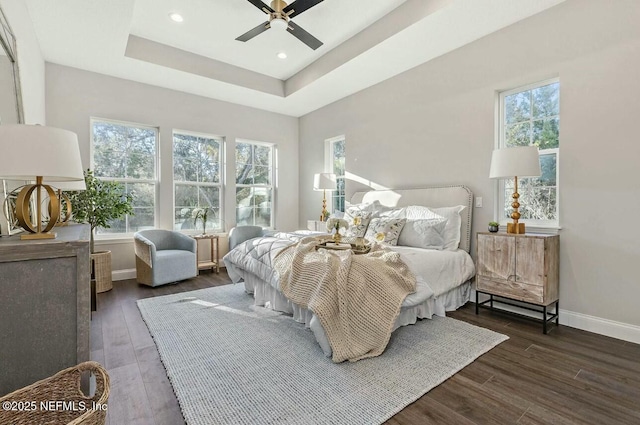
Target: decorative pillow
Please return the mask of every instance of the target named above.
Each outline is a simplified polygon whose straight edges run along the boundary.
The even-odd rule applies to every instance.
[[[444,249],[454,251],[458,249],[460,238],[461,218],[460,213],[467,207],[462,205],[450,207],[431,208],[420,206],[410,206],[405,208],[405,214],[408,220],[414,219],[447,219],[443,234],[444,243]]]
[[[443,250],[445,245],[444,236],[444,230],[448,220],[444,219],[422,219],[420,220],[408,220],[403,228],[398,240],[398,245],[405,246],[429,249]]]
[[[382,206],[377,200],[371,203],[352,204],[347,203],[343,218],[348,222],[349,226],[345,236],[352,237],[364,237],[371,218],[377,214],[377,212],[381,210]]]
[[[357,208],[348,208],[345,213],[343,218],[346,220],[349,225],[345,236],[352,237],[364,237],[366,233],[368,226],[370,222],[372,213],[370,212],[360,210]]]
[[[370,223],[365,235],[365,238],[372,241],[376,241],[392,245],[397,245],[399,236],[407,220],[403,218],[386,218],[382,217],[380,218],[375,218],[371,219]]]

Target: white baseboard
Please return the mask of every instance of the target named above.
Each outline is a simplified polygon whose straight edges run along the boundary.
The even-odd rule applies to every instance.
[[[118,281],[131,279],[135,279],[136,277],[136,269],[125,269],[121,270],[113,270],[112,273],[112,280],[114,281]],[[222,265],[221,264],[220,269],[224,269],[226,268]]]
[[[633,325],[588,315],[571,311],[560,309],[559,322],[562,325],[571,327],[602,335],[635,343],[640,344],[640,326]],[[519,314],[536,318],[540,318],[541,314],[536,315],[536,313],[529,310],[502,304],[496,299],[494,302],[499,305],[500,309],[514,312]],[[475,291],[472,291],[471,298],[475,302]],[[482,295],[481,302],[489,297],[485,295]]]
[[[564,325],[603,335],[635,343],[640,345],[640,326],[633,325],[574,312],[560,309],[560,323]]]
[[[136,270],[135,268],[133,269],[113,270],[112,273],[112,279],[113,281],[117,281],[131,279],[135,279],[136,277]]]

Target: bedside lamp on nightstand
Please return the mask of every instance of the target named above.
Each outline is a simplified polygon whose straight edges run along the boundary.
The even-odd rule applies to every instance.
[[[515,178],[515,182],[512,206],[514,210],[511,215],[514,223],[508,223],[507,228],[507,233],[521,234],[525,234],[525,223],[518,223],[521,216],[518,209],[520,208],[518,189],[518,176],[523,177],[539,177],[541,174],[538,149],[536,146],[524,146],[520,147],[516,147],[497,149],[493,151],[490,170],[490,178],[498,178],[502,179],[511,178]]]
[[[326,207],[326,190],[332,191],[337,189],[336,176],[334,173],[318,173],[314,175],[314,190],[318,191],[323,190],[323,203],[322,212],[320,217],[320,221],[326,221],[327,212]]]

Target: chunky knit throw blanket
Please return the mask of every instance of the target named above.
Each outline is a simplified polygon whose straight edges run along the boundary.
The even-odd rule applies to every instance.
[[[289,300],[312,311],[321,322],[333,351],[332,360],[337,363],[347,360],[354,361],[380,355],[385,349],[404,298],[416,289],[416,279],[396,252],[375,247],[367,255],[353,255],[351,251],[315,249],[319,242],[316,238],[306,238],[294,245],[285,249],[275,258],[274,266],[280,278],[280,289]]]

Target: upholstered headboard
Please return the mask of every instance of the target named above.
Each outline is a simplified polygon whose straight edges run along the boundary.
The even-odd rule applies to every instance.
[[[380,190],[361,192],[355,192],[351,198],[351,203],[373,202],[377,200],[383,205],[390,207],[400,207],[414,205],[418,205],[437,208],[450,206],[463,205],[467,207],[461,213],[461,238],[459,248],[469,252],[471,240],[471,225],[473,201],[473,195],[470,189],[465,186],[460,185],[456,186],[450,186],[419,188],[414,189]]]

